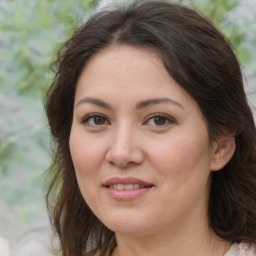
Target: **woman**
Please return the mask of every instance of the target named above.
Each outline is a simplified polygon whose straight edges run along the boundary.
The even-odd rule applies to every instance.
[[[52,222],[60,241],[60,249],[63,256],[100,255],[126,256],[131,255],[207,255],[211,256],[256,255],[255,244],[256,238],[256,137],[254,120],[244,92],[241,71],[236,58],[227,40],[209,22],[194,11],[184,7],[159,1],[150,1],[97,14],[78,30],[66,44],[59,57],[59,68],[47,95],[46,109],[51,131],[56,144],[55,158],[49,172],[53,175],[47,196],[48,207]]]

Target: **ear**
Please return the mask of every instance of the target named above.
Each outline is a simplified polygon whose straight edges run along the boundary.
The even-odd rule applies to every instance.
[[[217,171],[221,169],[229,162],[233,155],[235,151],[236,147],[235,141],[235,137],[233,136],[227,136],[223,135],[219,137],[218,138],[217,140],[213,142],[213,147],[211,163],[210,165],[211,171]]]

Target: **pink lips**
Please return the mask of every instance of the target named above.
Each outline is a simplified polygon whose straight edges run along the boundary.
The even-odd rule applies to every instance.
[[[126,201],[135,199],[149,191],[153,186],[153,184],[151,184],[142,180],[133,177],[121,178],[117,177],[113,177],[105,182],[103,186],[110,197],[111,197],[118,200]],[[120,189],[114,188],[118,185],[116,184],[121,184],[126,185],[131,184],[135,184],[136,188],[125,190],[127,189],[118,190]],[[137,188],[138,186],[139,184],[139,188]]]

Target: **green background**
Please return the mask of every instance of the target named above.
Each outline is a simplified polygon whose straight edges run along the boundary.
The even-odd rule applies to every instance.
[[[43,107],[43,98],[53,76],[52,66],[58,47],[71,35],[74,28],[86,21],[87,18],[109,1],[77,0],[0,0],[0,196],[0,236],[8,238],[11,248],[11,255],[27,256],[31,252],[38,253],[32,255],[50,255],[49,246],[49,238],[50,230],[44,203],[44,171],[49,167],[51,160],[51,154],[49,134]],[[189,5],[211,19],[215,24],[231,41],[243,68],[247,95],[251,102],[255,102],[256,80],[256,0],[194,0],[192,1],[173,1]]]

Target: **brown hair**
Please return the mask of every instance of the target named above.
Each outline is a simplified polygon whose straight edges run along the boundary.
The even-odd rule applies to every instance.
[[[212,180],[209,204],[209,218],[210,226],[219,237],[232,242],[256,242],[256,131],[252,113],[248,105],[245,95],[240,67],[228,41],[209,21],[192,10],[183,6],[159,1],[149,1],[124,8],[120,7],[109,11],[104,11],[95,15],[84,25],[77,30],[71,39],[66,42],[58,57],[58,70],[46,98],[46,110],[52,135],[56,143],[55,157],[49,172],[51,179],[47,196],[47,204],[52,223],[58,235],[63,256],[80,256],[93,249],[99,249],[102,255],[106,255],[107,248],[115,246],[114,233],[102,224],[88,207],[79,190],[69,149],[69,138],[72,121],[74,98],[78,77],[89,58],[100,50],[114,44],[125,44],[143,47],[149,47],[157,50],[168,72],[198,103],[207,122],[210,137],[212,140],[223,131],[223,127],[232,127],[236,132],[236,150],[231,160],[222,170],[212,173]]]

